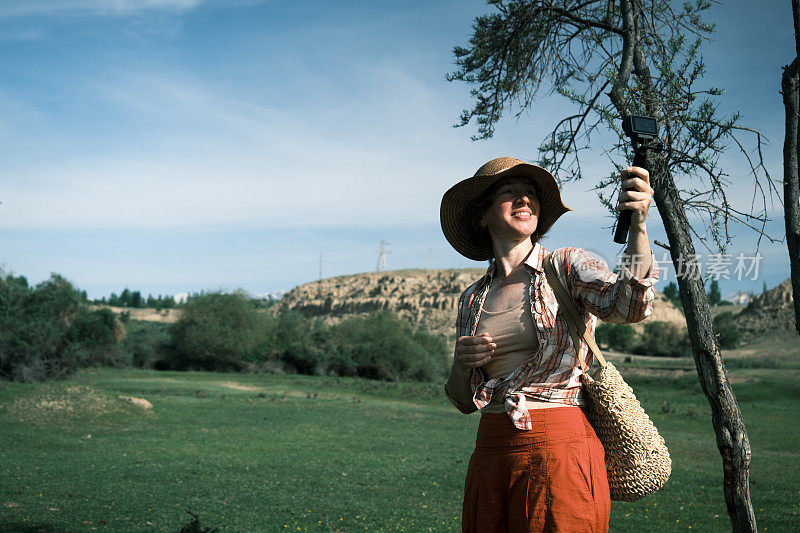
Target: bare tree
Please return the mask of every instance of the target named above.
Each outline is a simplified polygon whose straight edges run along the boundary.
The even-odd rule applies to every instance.
[[[790,65],[784,68],[782,79],[782,92],[786,115],[784,151],[784,200],[786,237],[790,261],[795,313],[795,323],[798,334],[800,334],[800,182],[798,168],[800,161],[798,154],[798,114],[800,110],[800,1],[792,0],[792,7],[795,33],[796,57]]]
[[[692,0],[676,5],[658,0],[488,0],[497,11],[476,18],[468,46],[453,48],[458,69],[447,78],[471,83],[474,106],[462,113],[460,126],[475,122],[479,128],[473,139],[489,138],[505,110],[516,109],[517,116],[533,106],[542,89],[565,97],[576,111],[559,122],[539,147],[539,162],[565,181],[581,178],[581,152],[588,147],[591,135],[602,130],[616,134],[617,143],[607,151],[617,169],[595,186],[602,203],[613,211],[622,164],[633,159],[620,127],[620,119],[633,113],[657,117],[665,150],[649,158],[654,198],[669,239],[669,248],[678,277],[679,288],[701,386],[711,407],[712,421],[723,464],[725,499],[734,531],[757,531],[749,490],[750,446],[742,416],[727,377],[702,280],[691,272],[699,272],[693,238],[708,248],[708,240],[722,253],[730,242],[729,222],[744,224],[766,239],[775,240],[765,233],[767,196],[777,191],[763,164],[760,133],[740,125],[738,115],[718,118],[714,98],[723,94],[719,88],[697,88],[705,70],[699,48],[714,28],[702,19],[711,4],[711,0]],[[729,176],[719,167],[719,158],[728,145],[734,146],[746,162],[753,185],[753,199],[748,210],[736,209],[729,200]],[[697,216],[705,228],[702,234],[690,225],[687,213]]]

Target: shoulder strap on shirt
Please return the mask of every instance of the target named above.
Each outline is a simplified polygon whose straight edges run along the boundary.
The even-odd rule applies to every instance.
[[[590,335],[573,300],[569,295],[558,277],[553,262],[552,252],[546,256],[544,260],[544,268],[547,281],[553,289],[554,293],[563,312],[571,334],[575,348],[578,353],[579,361],[582,370],[586,373],[586,365],[584,361],[580,359],[580,345],[579,340],[581,336],[586,340],[587,344],[594,354],[602,367],[607,364],[592,335]]]

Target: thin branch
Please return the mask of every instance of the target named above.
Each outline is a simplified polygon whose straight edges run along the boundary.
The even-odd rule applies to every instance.
[[[571,116],[559,122],[554,129],[552,134],[555,148],[555,133],[561,125],[568,121],[570,125],[570,135],[567,144],[567,149],[563,151],[562,157],[553,169],[556,173],[561,168],[569,152],[569,147],[572,146],[576,154],[578,150],[576,143],[576,139],[589,113],[593,111],[595,104],[611,81],[607,80],[599,90],[595,94],[590,102],[585,106],[585,110],[579,114]],[[572,127],[572,119],[579,118],[580,120],[575,128]]]
[[[702,201],[690,201],[685,201],[685,205],[689,206],[695,209],[704,209],[708,211],[720,212],[724,212],[732,219],[744,225],[763,236],[767,238],[773,243],[778,242],[782,242],[782,240],[772,238],[770,235],[763,231],[763,227],[760,229],[747,222],[747,219],[754,219],[760,222],[764,222],[770,219],[758,217],[729,208],[726,209],[710,202]],[[731,210],[744,216],[742,217],[730,214]]]
[[[580,26],[597,28],[602,30],[620,35],[624,34],[623,30],[607,23],[603,21],[591,20],[582,18],[575,15],[566,9],[547,6],[542,6],[544,10],[548,11],[556,15],[562,16]]]

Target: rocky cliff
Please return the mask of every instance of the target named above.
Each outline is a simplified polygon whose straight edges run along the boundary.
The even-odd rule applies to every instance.
[[[484,269],[466,269],[432,270],[419,269],[358,274],[325,279],[299,286],[285,295],[275,307],[275,311],[295,310],[309,316],[320,316],[331,322],[337,322],[346,318],[384,309],[397,313],[414,325],[448,337],[453,337],[458,298],[463,291],[484,273]],[[633,326],[640,332],[647,321],[659,321],[675,322],[685,329],[685,320],[682,313],[664,296],[657,292],[653,313],[647,320]]]
[[[791,281],[787,279],[776,287],[752,298],[745,309],[736,317],[736,323],[746,335],[756,336],[772,330],[795,330],[795,323]]]
[[[454,325],[458,298],[463,291],[486,271],[479,269],[464,269],[434,270],[418,269],[367,273],[329,278],[299,286],[284,295],[275,307],[275,311],[296,310],[307,316],[320,316],[329,321],[334,322],[380,310],[389,310],[410,321],[414,326],[424,328],[432,332],[448,336],[454,335]]]

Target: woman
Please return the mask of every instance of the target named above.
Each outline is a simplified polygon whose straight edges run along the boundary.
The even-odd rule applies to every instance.
[[[457,339],[453,365],[445,387],[448,398],[463,414],[481,410],[476,446],[468,467],[462,515],[463,532],[608,532],[610,500],[602,447],[584,413],[585,403],[579,379],[581,371],[577,353],[564,318],[542,268],[548,252],[538,242],[562,214],[571,210],[563,204],[556,181],[547,170],[506,156],[486,163],[472,176],[446,191],[441,204],[441,221],[444,234],[456,251],[473,260],[495,259],[485,275],[463,292],[458,304]],[[647,170],[630,166],[622,175],[622,189],[617,210],[633,210],[627,249],[620,274],[612,273],[606,265],[579,248],[565,247],[552,252],[557,275],[575,302],[591,334],[597,318],[614,323],[633,323],[651,314],[654,284],[659,274],[649,244],[645,222],[652,196]],[[592,356],[582,340],[578,351],[588,366]]]

